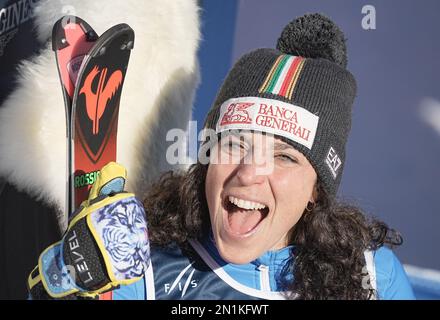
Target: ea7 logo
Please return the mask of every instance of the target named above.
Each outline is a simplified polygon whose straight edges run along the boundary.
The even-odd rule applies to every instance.
[[[333,147],[330,147],[330,148],[325,161],[329,168],[335,180],[337,176],[338,175],[338,171],[342,164],[342,162],[340,158],[337,154]]]
[[[193,263],[191,263],[181,271],[177,277],[172,284],[168,283],[167,282],[164,286],[165,292],[168,296],[169,295],[176,289],[181,292],[181,297],[184,297],[189,287],[193,288],[197,287],[197,280],[192,279],[195,270],[193,267],[191,272],[186,272],[191,269]],[[184,282],[183,278],[186,273],[190,273],[189,274]]]

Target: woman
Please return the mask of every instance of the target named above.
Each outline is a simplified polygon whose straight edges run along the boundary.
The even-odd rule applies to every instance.
[[[334,23],[322,15],[312,14],[298,18],[287,25],[278,41],[277,49],[259,49],[242,56],[230,71],[205,122],[205,139],[200,149],[199,161],[186,172],[165,174],[148,192],[143,203],[147,216],[151,248],[149,261],[145,218],[131,196],[123,193],[112,196],[113,189],[104,184],[116,181],[111,175],[104,179],[107,170],[101,170],[102,185],[94,184],[89,202],[84,204],[98,219],[84,223],[87,211],[78,212],[62,241],[43,253],[29,280],[31,291],[46,290],[53,297],[63,297],[73,292],[90,293],[83,288],[99,289],[97,294],[122,283],[126,284],[111,292],[114,299],[413,299],[414,295],[402,266],[391,250],[384,246],[402,244],[401,236],[379,221],[366,219],[360,209],[337,202],[336,195],[345,162],[345,146],[351,124],[351,110],[356,91],[355,79],[346,69],[347,62],[344,36]],[[79,277],[70,277],[61,267],[74,265],[79,256],[86,259],[78,269]],[[108,197],[93,199],[102,189],[108,189]],[[53,275],[64,283],[50,286]],[[120,211],[107,213],[108,203]],[[115,266],[120,276],[117,280],[111,271]],[[130,207],[121,202],[118,198],[131,200]],[[91,210],[103,201],[102,210]],[[101,220],[108,225],[100,227]],[[104,260],[107,267],[101,269]]]
[[[345,162],[345,146],[351,124],[351,109],[356,91],[355,79],[346,69],[347,61],[344,35],[334,23],[322,15],[312,14],[295,19],[283,30],[276,49],[259,49],[244,55],[234,66],[227,77],[206,120],[205,129],[211,129],[200,152],[209,158],[208,165],[200,160],[185,173],[167,173],[147,193],[143,204],[148,215],[152,262],[144,280],[114,291],[113,298],[182,299],[266,299],[289,298],[312,299],[413,299],[413,293],[401,264],[385,245],[399,245],[403,241],[399,235],[380,221],[366,219],[359,208],[339,203],[335,198]]]

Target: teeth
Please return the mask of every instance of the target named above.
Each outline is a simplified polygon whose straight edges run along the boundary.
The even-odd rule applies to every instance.
[[[234,196],[229,196],[229,201],[239,207],[245,209],[249,210],[253,210],[258,209],[256,210],[264,209],[266,206],[263,204],[255,202],[245,200],[233,197]]]

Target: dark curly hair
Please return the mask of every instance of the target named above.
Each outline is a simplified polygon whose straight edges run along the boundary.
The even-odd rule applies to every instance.
[[[305,211],[301,218],[289,233],[289,243],[295,248],[292,252],[295,257],[284,268],[285,275],[282,279],[293,279],[283,281],[282,285],[289,298],[312,299],[370,299],[374,293],[372,287],[363,285],[368,274],[365,267],[366,263],[364,256],[365,250],[374,250],[384,245],[400,245],[403,239],[398,233],[379,220],[366,218],[359,208],[339,202],[329,197],[318,181],[318,197],[315,207],[310,211]],[[143,203],[148,214],[150,239],[151,243],[160,246],[165,246],[174,242],[180,245],[186,245],[188,239],[199,239],[209,234],[211,226],[205,194],[205,181],[208,165],[193,164],[187,172],[166,172],[146,193]]]

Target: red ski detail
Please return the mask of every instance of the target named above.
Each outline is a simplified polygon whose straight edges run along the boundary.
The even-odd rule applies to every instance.
[[[113,300],[113,293],[114,292],[110,291],[99,295],[99,300]]]
[[[83,86],[81,89],[80,94],[85,94],[87,113],[88,116],[93,123],[93,134],[96,135],[99,133],[99,121],[103,114],[107,106],[107,102],[112,98],[120,87],[122,83],[123,76],[121,70],[115,70],[109,78],[105,86],[104,85],[106,78],[108,69],[104,68],[100,71],[96,65],[87,76]],[[97,75],[100,74],[96,92],[92,92],[92,84]]]
[[[68,24],[64,27],[66,40],[70,45],[65,48],[58,51],[58,62],[60,66],[60,71],[63,84],[69,96],[73,99],[74,89],[76,84],[77,72],[85,55],[89,52],[94,43],[86,41],[86,35],[80,25],[72,22]],[[75,61],[75,67],[70,63]]]
[[[111,161],[116,161],[117,145],[117,122],[118,114],[117,110],[114,114],[109,126],[108,131],[96,155],[90,149],[86,142],[78,123],[76,125],[75,134],[80,136],[77,140],[76,138],[74,144],[75,152],[75,157],[74,161],[76,170],[74,172],[73,179],[84,174],[98,170]],[[87,185],[79,188],[74,188],[75,196],[74,198],[75,208],[79,206],[83,200],[87,199],[91,185]]]

